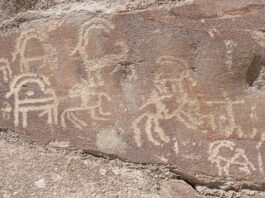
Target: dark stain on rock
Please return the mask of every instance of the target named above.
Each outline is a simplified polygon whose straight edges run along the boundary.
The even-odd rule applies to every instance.
[[[259,77],[262,66],[261,63],[261,57],[259,56],[254,56],[254,57],[247,71],[247,75],[246,80],[247,84],[252,87],[254,83],[257,79]]]

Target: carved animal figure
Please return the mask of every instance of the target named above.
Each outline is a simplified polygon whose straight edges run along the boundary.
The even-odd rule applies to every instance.
[[[229,171],[232,165],[238,168],[238,170],[247,174],[250,174],[251,172],[256,170],[255,166],[253,165],[246,155],[245,151],[241,148],[236,148],[236,146],[234,142],[226,140],[222,140],[224,141],[216,141],[210,144],[209,153],[209,157],[208,159],[217,166],[218,170],[218,175],[220,176],[224,175],[229,176]],[[227,156],[224,155],[226,154]]]
[[[84,82],[79,85],[75,86],[70,92],[69,95],[64,99],[78,98],[81,102],[77,104],[70,104],[71,106],[66,108],[61,115],[61,126],[66,129],[67,125],[66,120],[68,120],[75,127],[81,129],[87,126],[87,123],[81,119],[75,114],[82,111],[88,112],[93,120],[105,120],[109,119],[105,116],[110,116],[110,112],[104,112],[103,107],[103,105],[104,99],[110,101],[111,99],[109,95],[104,92],[101,91],[93,86],[91,86],[85,82]]]
[[[75,127],[81,129],[88,124],[83,120],[77,116],[77,113],[83,111],[90,114],[90,117],[95,120],[108,120],[111,112],[105,112],[103,105],[104,101],[109,101],[112,99],[109,95],[104,89],[105,82],[102,75],[104,67],[118,67],[120,63],[125,62],[128,58],[128,48],[124,42],[114,42],[114,47],[118,49],[117,53],[104,54],[104,53],[97,57],[91,57],[87,52],[87,48],[89,44],[88,39],[90,35],[92,30],[98,30],[104,33],[108,34],[114,29],[114,25],[110,22],[105,19],[99,18],[92,18],[82,24],[79,34],[79,39],[77,45],[70,55],[78,54],[80,55],[84,64],[86,73],[86,77],[80,85],[73,87],[69,94],[64,100],[76,98],[79,98],[80,102],[76,103],[70,103],[69,106],[65,109],[61,115],[61,125],[64,129],[67,125],[67,120]],[[112,75],[116,70],[116,68],[109,74]]]
[[[160,125],[160,121],[166,120],[170,119],[175,118],[185,124],[189,128],[195,128],[202,123],[197,111],[195,110],[199,108],[196,99],[190,98],[187,94],[185,88],[185,80],[190,80],[192,86],[193,80],[189,79],[189,75],[186,63],[182,60],[172,56],[161,56],[157,61],[158,64],[160,64],[162,68],[167,64],[172,64],[178,69],[177,76],[171,77],[167,76],[167,74],[162,73],[156,76],[154,80],[154,89],[145,103],[141,106],[140,111],[140,115],[132,122],[132,126],[137,146],[142,147],[142,130],[140,124],[143,123],[145,132],[149,141],[150,141],[155,145],[160,145],[160,141],[153,137],[153,133],[157,133],[160,140],[166,143],[170,141],[168,136],[165,133],[163,129]],[[177,107],[172,110],[166,105],[165,100],[172,98],[176,98]],[[147,110],[153,107],[154,111]]]

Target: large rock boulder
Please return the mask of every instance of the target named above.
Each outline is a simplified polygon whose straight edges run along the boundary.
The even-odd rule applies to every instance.
[[[265,105],[265,21],[265,3],[259,0],[221,1],[197,0],[199,1],[184,1],[159,6],[159,1],[153,7],[148,5],[142,9],[129,10],[115,5],[113,9],[102,6],[94,9],[81,3],[76,6],[58,7],[39,12],[36,18],[22,23],[17,27],[13,27],[10,21],[3,23],[0,41],[0,76],[1,126],[21,134],[41,144],[70,148],[78,148],[94,154],[109,154],[131,162],[144,163],[160,163],[170,165],[177,173],[186,175],[193,181],[204,183],[225,183],[224,177],[230,177],[234,182],[230,183],[233,188],[239,188],[241,184],[261,187],[264,183],[264,167],[265,113],[263,109]]]

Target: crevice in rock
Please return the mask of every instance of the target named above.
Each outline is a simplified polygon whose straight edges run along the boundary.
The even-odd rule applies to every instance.
[[[255,82],[259,76],[262,68],[261,61],[261,57],[255,55],[247,71],[246,77],[246,81],[248,85],[252,87]]]
[[[264,91],[265,91],[265,61],[263,60],[262,60],[261,56],[255,56],[252,61],[247,71],[246,78],[246,82],[248,85],[248,86],[253,88],[257,90]]]

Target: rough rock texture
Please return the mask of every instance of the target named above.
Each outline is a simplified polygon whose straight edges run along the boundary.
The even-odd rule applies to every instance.
[[[230,190],[234,197],[242,195],[243,190],[263,190],[265,182],[264,177],[264,144],[265,138],[264,127],[265,53],[265,2],[261,0],[234,0],[132,1],[103,1],[26,1],[22,6],[16,1],[2,1],[1,31],[0,40],[0,122],[1,126],[43,146],[82,150],[92,155],[105,155],[133,163],[167,165],[170,170],[194,186],[204,196],[215,194],[209,189],[221,189],[216,192],[219,196],[229,196]],[[169,193],[187,189],[178,184],[168,185],[163,183]],[[245,196],[251,196],[245,191]]]
[[[170,198],[183,197],[197,198],[199,196],[195,190],[183,181],[173,179],[172,173],[165,169],[154,165],[147,166],[135,165],[127,163],[123,163],[117,160],[101,159],[86,155],[80,151],[72,151],[60,150],[50,147],[45,149],[33,144],[23,141],[17,137],[4,134],[1,134],[0,147],[0,197],[7,198],[22,198],[26,197],[30,198],[43,197],[69,198],[102,197],[119,197],[123,198],[136,197],[153,198],[166,197]]]
[[[265,196],[265,192],[244,189],[239,191],[225,190],[196,185],[191,186],[184,181],[189,179],[175,173],[168,166],[135,164],[121,161],[116,159],[112,159],[106,156],[93,156],[83,151],[79,150],[68,149],[51,146],[42,147],[16,134],[4,131],[0,133],[0,197],[6,198],[43,197],[83,198],[88,197],[108,197],[133,198],[137,197],[146,198],[200,198],[228,197],[235,198],[243,197],[260,198]],[[218,188],[221,186],[214,186]]]

